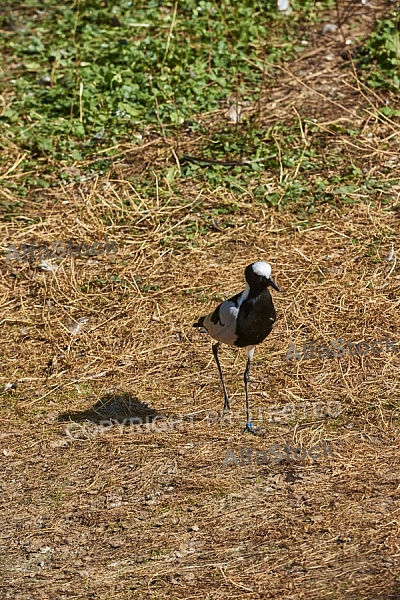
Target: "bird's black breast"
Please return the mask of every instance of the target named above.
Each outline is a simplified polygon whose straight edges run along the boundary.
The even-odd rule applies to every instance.
[[[256,296],[250,296],[241,304],[237,320],[236,332],[237,338],[235,345],[241,347],[260,344],[268,335],[271,331],[276,318],[276,314],[271,295],[268,289],[264,289],[262,293]]]

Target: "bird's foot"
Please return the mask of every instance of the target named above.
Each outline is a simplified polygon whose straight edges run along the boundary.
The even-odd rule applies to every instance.
[[[259,427],[255,428],[252,422],[247,422],[243,433],[249,432],[250,433],[254,435],[261,436],[261,437],[264,436],[265,432],[265,429],[261,427]]]

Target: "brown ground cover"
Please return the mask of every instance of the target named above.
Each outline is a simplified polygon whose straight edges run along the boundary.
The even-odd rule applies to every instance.
[[[399,185],[390,185],[372,193],[361,185],[348,193],[348,203],[320,203],[306,216],[300,205],[281,210],[256,201],[250,193],[237,195],[222,188],[211,189],[181,178],[173,188],[164,180],[150,197],[142,197],[129,179],[132,173],[156,172],[157,165],[174,162],[179,153],[201,154],[201,140],[146,139],[142,149],[121,145],[121,158],[106,176],[44,192],[32,192],[18,217],[0,224],[3,255],[0,264],[1,384],[17,384],[0,395],[2,422],[0,437],[1,482],[0,597],[13,599],[40,598],[144,598],[337,598],[394,600],[400,598],[399,493],[399,354],[383,345],[383,353],[286,361],[290,343],[301,350],[304,343],[331,344],[336,339],[370,343],[375,340],[400,341],[398,245]],[[392,119],[378,120],[373,110],[377,97],[358,84],[342,38],[350,34],[345,25],[334,35],[321,37],[316,30],[308,55],[282,69],[257,110],[265,123],[306,114],[315,119],[324,142],[320,152],[337,151],[371,177],[385,182],[399,176],[399,127]],[[220,356],[232,401],[233,419],[221,422],[222,394],[208,339],[192,328],[192,323],[224,297],[242,289],[244,267],[254,260],[269,260],[281,293],[273,293],[278,319],[269,339],[256,350],[249,384],[255,424],[263,428],[260,437],[244,434],[243,352],[225,349]],[[54,272],[36,258],[33,262],[5,259],[11,243],[17,250],[30,243],[48,247],[56,240],[84,243],[104,242],[106,235],[117,251],[94,256],[60,259]],[[262,464],[223,464],[230,449],[239,460],[244,450],[263,451],[276,444],[309,449],[326,441],[334,453],[320,459]],[[352,20],[358,32],[368,32],[381,9],[360,5]],[[217,216],[214,227],[203,233],[204,216],[221,207],[235,207],[225,228]],[[278,191],[286,172],[264,172],[262,181]],[[354,139],[341,133],[336,126],[352,122],[363,131]],[[272,418],[273,407],[294,405],[287,417]],[[310,186],[318,174],[310,172]]]

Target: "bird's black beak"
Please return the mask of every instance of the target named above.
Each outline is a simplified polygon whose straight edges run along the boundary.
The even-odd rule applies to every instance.
[[[268,281],[268,285],[269,285],[278,292],[280,292],[280,290],[278,286],[276,284],[272,278],[271,276]]]

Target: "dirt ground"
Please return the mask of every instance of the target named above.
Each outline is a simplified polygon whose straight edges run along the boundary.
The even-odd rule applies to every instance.
[[[152,138],[141,151],[127,147],[124,157],[107,176],[30,195],[20,212],[25,218],[1,222],[0,298],[0,384],[1,411],[0,450],[1,468],[0,599],[136,599],[247,598],[400,600],[399,459],[400,272],[398,268],[400,185],[391,185],[372,195],[361,186],[349,194],[354,201],[340,206],[321,202],[307,218],[217,188],[211,191],[182,180],[166,204],[156,191],[150,198],[139,197],[127,176],[174,160],[174,143]],[[331,136],[329,142],[361,165],[367,177],[386,180],[388,160],[393,178],[400,175],[398,124],[373,117],[371,106],[374,97],[352,83],[352,65],[343,58],[347,24],[334,35],[321,37],[317,26],[308,54],[281,70],[262,105],[261,116],[268,124],[285,111],[304,109],[327,130],[332,122],[363,126],[361,137]],[[221,360],[232,402],[232,416],[221,419],[223,398],[209,339],[191,326],[222,299],[242,289],[244,267],[255,260],[268,260],[281,293],[272,292],[278,319],[268,340],[256,349],[251,375],[250,398],[259,437],[244,433],[243,351],[223,348]],[[11,260],[10,245],[21,251],[23,243],[49,247],[55,241],[104,244],[107,235],[108,251],[97,256],[63,257],[54,271],[39,261]],[[288,358],[292,343],[302,356],[303,344],[332,347],[334,340],[369,344],[340,357]],[[272,445],[309,449],[326,446],[319,458],[260,460]],[[214,208],[235,205],[228,228],[202,231],[203,216]],[[375,9],[359,5],[352,20],[351,35],[370,29],[377,14],[387,7],[377,3]],[[197,151],[190,137],[180,140],[179,152]],[[279,185],[279,175],[270,173],[270,186]]]

